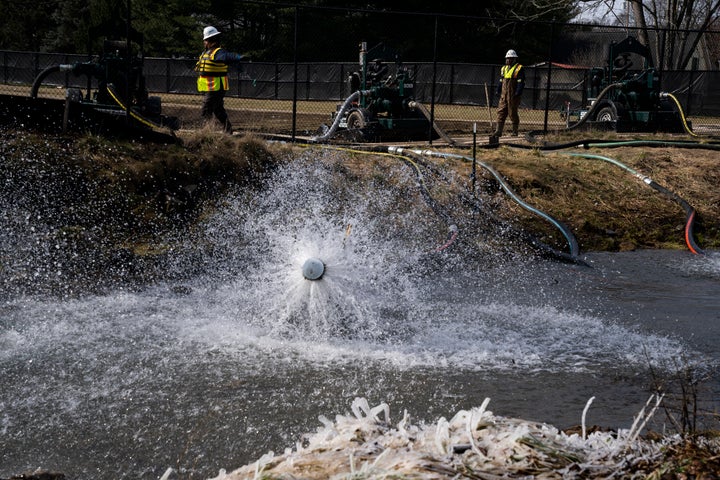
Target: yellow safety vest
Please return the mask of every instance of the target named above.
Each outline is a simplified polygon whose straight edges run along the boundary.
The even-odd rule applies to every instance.
[[[504,65],[501,70],[501,75],[503,79],[517,78],[518,75],[523,66],[518,63],[511,66]]]
[[[199,74],[197,81],[197,87],[199,92],[203,92],[225,90],[229,90],[228,75],[228,65],[222,62],[215,61],[215,55],[220,50],[220,46],[212,51],[208,50],[204,51],[201,55],[195,69]]]

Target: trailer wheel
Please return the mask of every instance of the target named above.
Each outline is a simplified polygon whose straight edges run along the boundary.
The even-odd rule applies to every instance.
[[[595,120],[601,122],[612,122],[617,120],[617,115],[614,109],[610,106],[606,106],[599,110],[595,117]]]
[[[362,111],[358,110],[354,110],[348,115],[347,120],[347,126],[348,130],[357,130],[361,129],[365,127],[367,123],[365,116]]]

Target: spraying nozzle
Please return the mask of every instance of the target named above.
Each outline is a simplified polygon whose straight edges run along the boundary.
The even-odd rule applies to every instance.
[[[324,274],[325,270],[325,264],[321,260],[317,258],[312,257],[307,259],[304,263],[302,267],[302,272],[305,279],[313,281],[316,280],[320,280]]]

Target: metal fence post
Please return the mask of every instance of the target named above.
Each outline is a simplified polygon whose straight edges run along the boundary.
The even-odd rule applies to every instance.
[[[292,124],[291,141],[295,143],[297,120],[297,98],[298,76],[298,28],[299,6],[295,5],[293,49],[294,63],[293,90],[292,115]]]
[[[434,123],[435,103],[437,72],[437,47],[438,25],[438,16],[434,15],[434,32],[433,55],[433,73],[431,91],[431,100],[430,119],[428,131],[428,141],[430,145],[432,145],[433,127]]]
[[[279,82],[280,70],[278,61],[276,61],[275,64],[274,88],[274,98],[277,100],[279,97]]]
[[[551,90],[552,72],[552,59],[553,55],[552,46],[554,41],[555,25],[554,21],[551,25],[551,39],[549,47],[548,60],[548,74],[546,90],[546,96],[544,118],[544,124],[543,129],[545,134],[547,134],[548,128],[549,113],[550,97]]]

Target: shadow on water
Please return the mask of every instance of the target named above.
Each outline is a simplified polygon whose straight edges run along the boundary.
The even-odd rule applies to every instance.
[[[555,263],[498,247],[489,240],[461,239],[457,249],[438,254],[430,253],[445,240],[447,226],[426,208],[414,188],[413,178],[400,163],[359,186],[331,153],[287,166],[273,178],[263,194],[238,190],[188,238],[167,267],[178,281],[71,298],[8,296],[0,307],[0,363],[3,387],[0,399],[0,477],[39,467],[64,471],[69,478],[158,478],[170,466],[183,477],[204,478],[252,461],[269,450],[292,446],[302,433],[318,427],[317,416],[347,412],[354,397],[362,396],[372,404],[387,402],[396,413],[406,409],[415,418],[428,422],[480,404],[488,396],[496,414],[552,423],[560,427],[577,424],[588,397],[595,396],[588,422],[614,428],[628,426],[649,395],[649,367],[663,372],[681,361],[714,366],[720,356],[716,343],[720,268],[717,257],[691,258],[683,252],[644,252],[587,255],[592,268]],[[321,281],[305,281],[300,268],[308,257],[321,258],[327,269]],[[12,241],[5,241],[4,255],[13,255]]]

